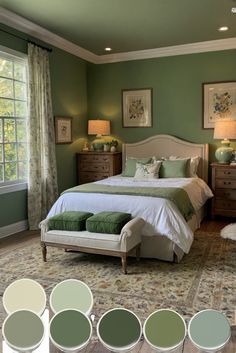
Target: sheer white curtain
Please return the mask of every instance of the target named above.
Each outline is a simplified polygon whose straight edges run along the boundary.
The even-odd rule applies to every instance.
[[[29,149],[29,170],[28,193],[28,213],[29,227],[31,230],[38,229],[39,222],[46,217],[48,211],[58,196],[56,160],[55,153],[55,144],[54,125],[52,108],[49,63],[49,56],[47,51],[33,44],[29,43],[28,48],[29,76],[29,112],[28,127]]]

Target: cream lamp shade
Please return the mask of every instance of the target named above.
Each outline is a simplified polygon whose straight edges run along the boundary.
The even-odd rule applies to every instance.
[[[110,135],[110,121],[106,120],[89,120],[88,123],[88,134],[91,135],[100,135],[98,136],[105,135]]]
[[[232,157],[233,148],[231,146],[230,148],[230,143],[229,139],[236,139],[236,120],[232,120],[228,121],[218,121],[215,123],[214,132],[214,139],[223,139],[221,142],[222,146],[216,150],[215,155],[218,162],[223,164],[228,163],[229,163]]]

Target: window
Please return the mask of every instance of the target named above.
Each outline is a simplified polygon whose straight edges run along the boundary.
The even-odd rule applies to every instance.
[[[0,50],[0,187],[15,184],[22,183],[27,181],[28,165],[27,136],[26,121],[28,112],[27,101],[27,59],[6,53]]]

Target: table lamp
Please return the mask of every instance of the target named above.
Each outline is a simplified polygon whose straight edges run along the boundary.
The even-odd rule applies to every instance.
[[[222,146],[217,149],[215,153],[216,158],[218,162],[218,163],[225,164],[229,163],[232,157],[233,148],[231,146],[230,148],[230,143],[229,139],[236,139],[236,120],[231,120],[229,121],[218,121],[215,123],[214,132],[214,139],[223,139],[221,142]]]
[[[103,151],[103,147],[105,142],[106,141],[102,139],[102,135],[109,135],[110,133],[110,121],[106,120],[89,120],[88,123],[88,134],[91,135],[96,135],[96,139],[92,142],[93,147],[95,151]]]

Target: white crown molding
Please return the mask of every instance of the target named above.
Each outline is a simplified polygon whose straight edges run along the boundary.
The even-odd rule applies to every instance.
[[[19,232],[24,231],[28,229],[28,221],[26,220],[25,220],[12,224],[6,226],[0,227],[0,239],[11,235]]]
[[[0,6],[0,22],[6,25],[28,34],[34,37],[63,50],[92,63],[96,63],[97,55],[57,35],[34,23]]]
[[[236,38],[234,37],[232,38],[224,39],[194,43],[167,47],[136,51],[104,55],[98,56],[98,60],[96,64],[112,63],[117,62],[135,60],[148,59],[162,57],[191,54],[214,51],[219,51],[232,49],[236,49]]]
[[[44,42],[61,49],[87,61],[96,64],[102,64],[126,61],[147,59],[163,57],[198,53],[236,49],[236,37],[231,38],[208,41],[173,46],[151,49],[127,52],[103,55],[97,55],[63,38],[28,20],[0,6],[0,22],[11,27],[28,34],[43,41]]]

